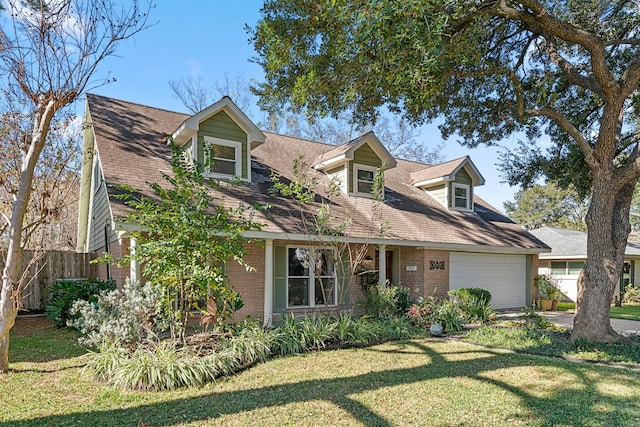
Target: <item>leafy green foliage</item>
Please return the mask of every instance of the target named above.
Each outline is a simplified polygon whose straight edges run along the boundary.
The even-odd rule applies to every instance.
[[[464,328],[463,317],[461,310],[456,304],[449,300],[445,300],[436,308],[435,323],[440,323],[443,327],[445,331],[455,332],[460,331]]]
[[[461,311],[463,318],[470,322],[479,322],[483,323],[495,319],[495,312],[491,303],[491,295],[489,291],[481,288],[459,288],[461,289],[451,290],[447,293],[454,297],[454,301],[458,306]]]
[[[616,339],[609,328],[597,326],[608,321],[605,311],[624,261],[622,248],[629,234],[629,214],[632,192],[640,176],[640,90],[640,45],[637,40],[640,15],[634,2],[524,0],[500,1],[451,0],[426,2],[421,0],[358,2],[266,0],[261,18],[252,31],[252,40],[267,80],[255,89],[264,108],[274,109],[286,107],[315,116],[337,115],[349,110],[355,123],[373,121],[386,107],[417,123],[442,118],[439,127],[444,138],[455,136],[464,146],[493,145],[512,136],[523,140],[502,155],[503,172],[509,184],[530,187],[543,177],[565,189],[571,184],[581,198],[591,194],[589,211],[586,220],[592,236],[607,235],[607,239],[590,238],[582,292],[574,336],[609,341]]]
[[[223,318],[241,306],[239,295],[233,291],[225,273],[224,264],[233,261],[251,269],[243,260],[246,250],[247,239],[242,236],[246,231],[260,229],[262,225],[252,220],[256,207],[226,207],[218,196],[213,192],[220,184],[212,180],[205,180],[203,175],[204,165],[193,162],[174,146],[172,153],[172,174],[164,174],[165,186],[155,183],[149,184],[155,194],[154,198],[137,196],[131,188],[121,196],[135,211],[127,220],[143,231],[135,233],[138,244],[134,255],[124,257],[121,262],[129,262],[134,258],[144,266],[143,275],[147,281],[164,290],[165,300],[163,306],[166,314],[177,322],[178,329],[184,331],[190,310],[200,309],[198,302],[212,294],[220,304],[220,310]]]
[[[538,297],[541,299],[558,300],[561,295],[561,292],[558,286],[557,279],[550,275],[537,275],[534,279],[534,283],[537,287],[538,291]]]
[[[515,194],[513,202],[505,202],[504,206],[507,216],[530,231],[544,226],[578,230],[586,230],[586,224],[584,220],[588,209],[588,201],[578,195],[576,191],[571,188],[561,188],[555,184],[549,183],[545,185],[535,185],[525,190],[520,190]]]
[[[296,214],[299,218],[310,246],[324,251],[323,255],[327,257],[330,264],[335,266],[338,286],[338,306],[342,305],[346,299],[353,274],[360,268],[369,248],[367,243],[354,244],[345,239],[353,222],[353,214],[348,213],[344,218],[336,218],[332,212],[332,197],[336,197],[341,193],[339,180],[333,179],[328,184],[320,182],[320,174],[310,168],[303,155],[293,161],[291,180],[274,173],[271,177],[272,185],[271,192],[273,196],[292,200],[297,208]],[[375,172],[371,194],[374,200],[373,209],[374,216],[368,223],[368,238],[386,233],[386,223],[382,220],[379,206],[384,198],[384,164]]]
[[[546,327],[543,323],[537,326],[535,322],[529,322],[525,324],[515,324],[509,327],[492,327],[484,326],[470,330],[463,335],[465,340],[475,343],[545,355],[571,357],[595,361],[640,364],[640,341],[636,338],[624,338],[618,342],[609,344],[604,344],[582,339],[571,341],[568,331],[554,327]]]
[[[98,279],[87,279],[85,280],[61,280],[54,283],[50,289],[50,299],[46,309],[46,316],[55,322],[57,326],[62,327],[66,326],[68,321],[74,320],[76,316],[71,311],[74,302],[80,300],[95,304],[101,291],[116,289],[116,283],[112,280],[103,281]]]
[[[492,298],[491,294],[488,290],[481,288],[477,288],[472,287],[468,288],[461,288],[453,290],[448,290],[448,295],[455,297],[462,301],[463,300],[468,300],[472,301],[475,300],[481,302],[490,303]]]
[[[370,286],[365,289],[364,297],[359,303],[366,315],[376,318],[388,316],[401,316],[406,314],[412,303],[409,289],[404,287],[390,286],[383,288],[376,286]]]

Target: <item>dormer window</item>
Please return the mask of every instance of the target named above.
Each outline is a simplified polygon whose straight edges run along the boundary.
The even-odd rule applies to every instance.
[[[324,172],[329,178],[334,186],[350,196],[356,196],[372,198],[379,196],[384,200],[384,187],[378,189],[381,194],[374,194],[376,177],[378,172],[383,179],[383,171],[396,167],[396,161],[380,141],[371,131],[345,144],[336,147],[320,155],[313,164],[314,169]]]
[[[222,177],[241,176],[242,170],[241,166],[242,144],[238,142],[205,136],[205,143],[207,144],[209,155],[209,163],[206,168],[205,175],[209,177]]]
[[[467,210],[471,210],[470,203],[470,189],[469,185],[461,184],[457,183],[453,183],[453,207],[456,209]]]
[[[376,167],[356,164],[354,167],[354,192],[358,195],[369,197],[373,197],[374,182],[377,169]]]

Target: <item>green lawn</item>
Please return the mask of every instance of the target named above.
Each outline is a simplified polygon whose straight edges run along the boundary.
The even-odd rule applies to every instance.
[[[640,306],[627,305],[619,307],[612,306],[610,310],[610,317],[613,318],[640,321]],[[575,310],[575,303],[564,303],[560,302],[558,305],[558,311],[571,311]]]
[[[75,344],[75,334],[46,327],[14,333],[12,340],[12,372],[0,378],[0,427],[21,425],[30,426],[135,426],[142,422],[149,426],[278,425],[345,425],[382,426],[401,425],[466,426],[496,425],[535,426],[559,425],[622,426],[640,424],[640,371],[570,362],[558,359],[521,355],[450,340],[428,339],[386,343],[367,348],[326,351],[273,359],[233,376],[202,387],[168,392],[124,392],[95,382],[81,374],[82,352]]]

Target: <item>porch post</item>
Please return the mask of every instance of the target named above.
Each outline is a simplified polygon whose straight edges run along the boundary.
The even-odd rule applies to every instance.
[[[132,258],[130,262],[130,278],[131,282],[140,283],[140,278],[139,263],[137,259],[135,259],[136,250],[137,242],[136,238],[130,236],[130,254]]]
[[[265,265],[264,288],[264,321],[263,325],[266,327],[271,327],[273,318],[273,239],[265,239]]]
[[[379,268],[378,272],[379,276],[379,287],[383,290],[386,286],[386,246],[381,244],[378,248],[379,258],[378,262]]]

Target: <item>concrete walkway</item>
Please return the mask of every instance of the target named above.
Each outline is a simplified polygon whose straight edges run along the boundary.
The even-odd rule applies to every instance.
[[[640,335],[640,321],[617,319],[610,319],[613,329],[622,335],[626,336],[633,335]],[[573,322],[574,312],[537,312],[547,318],[548,320],[556,325],[567,328],[573,328]],[[519,312],[506,312],[499,314],[501,318],[516,320],[523,314]]]
[[[615,331],[624,336],[634,335],[640,335],[640,321],[636,321],[610,318],[611,325]],[[541,314],[547,318],[551,322],[559,326],[570,328],[573,328],[573,321],[574,313],[570,312],[542,312]]]

